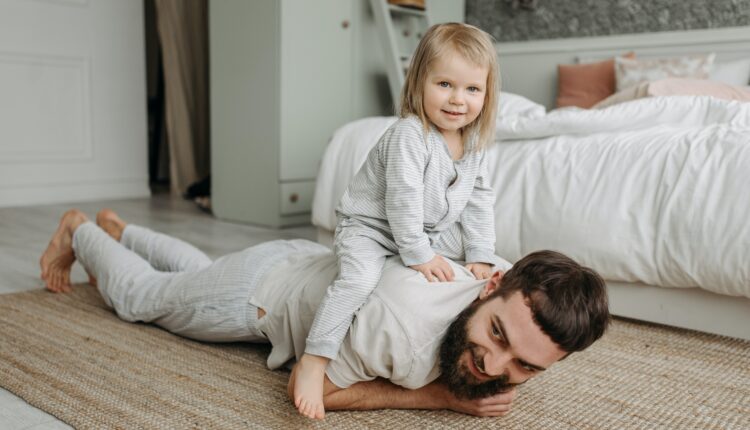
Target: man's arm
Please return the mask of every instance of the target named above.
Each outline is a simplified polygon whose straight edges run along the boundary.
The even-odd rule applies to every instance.
[[[439,382],[433,382],[419,389],[412,390],[401,387],[381,378],[371,381],[359,382],[343,390],[336,386],[326,377],[324,392],[324,402],[326,410],[361,410],[384,409],[449,409],[454,411],[477,416],[505,416],[510,410],[515,394],[515,390],[482,399],[470,400],[459,399],[449,392],[446,386]]]
[[[419,389],[412,390],[401,387],[381,378],[370,381],[359,382],[347,388],[342,389],[331,382],[326,375],[324,387],[324,405],[326,410],[363,410],[386,409],[449,409],[454,411],[477,416],[504,416],[510,411],[513,400],[516,394],[515,389],[510,391],[482,399],[466,400],[459,399],[449,392],[444,384],[437,382],[433,382]],[[293,388],[296,375],[296,365],[289,379],[288,389],[289,398],[293,400]]]

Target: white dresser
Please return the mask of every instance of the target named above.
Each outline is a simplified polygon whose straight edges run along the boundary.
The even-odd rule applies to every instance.
[[[332,133],[346,122],[367,116],[393,114],[379,41],[367,0],[215,0],[210,2],[211,161],[213,210],[218,218],[276,227],[308,223],[315,182],[320,160]],[[427,5],[434,22],[463,19],[463,1],[435,0]]]

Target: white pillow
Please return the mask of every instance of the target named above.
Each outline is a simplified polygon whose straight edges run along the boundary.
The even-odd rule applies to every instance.
[[[710,80],[738,86],[747,86],[750,82],[750,58],[740,60],[722,63],[715,63],[713,69],[710,73],[709,78]]]
[[[615,64],[616,90],[619,91],[642,82],[651,81],[673,77],[703,79],[708,78],[716,54],[711,53],[703,55],[692,55],[679,57],[646,59],[630,59],[622,57],[615,57]]]
[[[499,98],[497,116],[498,120],[506,119],[512,117],[538,118],[543,116],[546,114],[546,110],[545,106],[532,101],[522,96],[506,92],[501,92]]]

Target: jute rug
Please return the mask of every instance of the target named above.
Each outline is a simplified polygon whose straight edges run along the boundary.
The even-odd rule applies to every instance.
[[[0,385],[23,399],[78,429],[168,429],[211,428],[224,429],[322,427],[349,428],[410,428],[601,429],[750,429],[750,342],[617,319],[605,337],[588,351],[572,355],[520,389],[513,411],[505,418],[477,418],[446,411],[409,411],[329,412],[324,423],[314,423],[299,417],[284,394],[288,373],[268,371],[264,365],[268,347],[253,345],[221,345],[200,343],[180,338],[154,326],[121,322],[104,304],[93,287],[78,284],[71,295],[57,295],[42,291],[0,296]]]

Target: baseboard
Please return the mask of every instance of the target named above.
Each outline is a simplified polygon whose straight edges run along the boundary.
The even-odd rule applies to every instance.
[[[106,179],[93,182],[48,184],[40,185],[24,185],[5,188],[0,187],[0,207],[26,206],[90,201],[150,197],[150,191],[147,178],[139,179]]]

